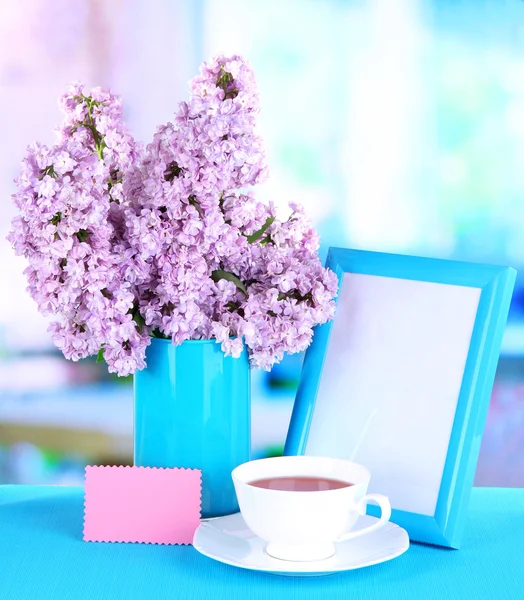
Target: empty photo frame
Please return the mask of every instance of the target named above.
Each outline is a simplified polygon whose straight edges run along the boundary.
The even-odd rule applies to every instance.
[[[301,454],[344,458],[364,464],[371,472],[370,492],[388,494],[393,508],[392,521],[406,528],[412,540],[459,548],[500,349],[516,275],[513,268],[335,248],[330,248],[326,265],[340,278],[335,320],[316,329],[313,341],[306,354],[285,448],[285,455]]]

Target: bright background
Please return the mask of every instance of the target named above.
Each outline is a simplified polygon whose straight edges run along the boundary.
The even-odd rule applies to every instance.
[[[149,142],[157,124],[169,121],[178,101],[187,97],[187,81],[195,74],[201,61],[218,52],[243,54],[251,61],[258,79],[262,108],[261,123],[271,171],[270,181],[259,189],[259,195],[283,205],[290,200],[303,202],[322,236],[322,255],[332,245],[524,266],[524,3],[519,0],[197,0],[20,0],[0,3],[0,191],[3,199],[0,222],[0,483],[80,483],[85,464],[129,464],[132,460],[133,407],[131,381],[114,378],[92,360],[70,363],[55,350],[46,331],[47,324],[25,291],[23,259],[16,258],[5,239],[14,210],[10,198],[25,146],[34,139],[50,143],[59,118],[56,99],[71,80],[109,87],[124,97],[127,121],[137,138]],[[524,285],[519,279],[505,338],[476,477],[476,485],[524,486]],[[303,357],[291,356],[269,374],[253,373],[253,441],[255,457],[281,452]]]

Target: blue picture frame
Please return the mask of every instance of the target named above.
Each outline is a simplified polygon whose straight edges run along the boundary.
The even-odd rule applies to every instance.
[[[373,252],[331,247],[325,264],[338,275],[340,289],[345,272],[480,288],[480,295],[453,423],[434,515],[430,516],[394,509],[391,520],[407,530],[412,540],[453,548],[459,547],[465,523],[468,502],[473,481],[503,336],[517,272],[509,267]],[[284,450],[285,455],[305,454],[309,430],[315,414],[315,406],[333,321],[316,328],[313,341],[306,354]],[[369,506],[368,511],[373,515],[375,507]]]

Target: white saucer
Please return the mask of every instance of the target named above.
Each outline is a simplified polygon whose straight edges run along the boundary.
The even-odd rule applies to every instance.
[[[336,544],[336,554],[328,559],[310,562],[294,562],[281,560],[268,556],[265,551],[266,543],[247,527],[240,513],[230,515],[202,522],[195,533],[193,541],[194,548],[204,555],[223,563],[242,568],[282,575],[295,576],[327,575],[381,563],[400,556],[409,548],[409,539],[406,531],[393,523],[388,523],[381,528],[357,538]],[[379,520],[370,516],[363,516],[358,521],[355,530],[368,526]]]

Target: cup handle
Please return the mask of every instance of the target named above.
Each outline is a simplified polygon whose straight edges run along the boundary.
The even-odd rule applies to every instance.
[[[373,501],[377,503],[381,510],[381,516],[379,520],[372,525],[356,531],[351,531],[338,537],[335,541],[346,541],[380,528],[388,522],[391,516],[391,506],[387,496],[380,494],[368,494],[360,500],[357,506],[357,510],[361,516],[366,514],[366,506],[369,501]]]

